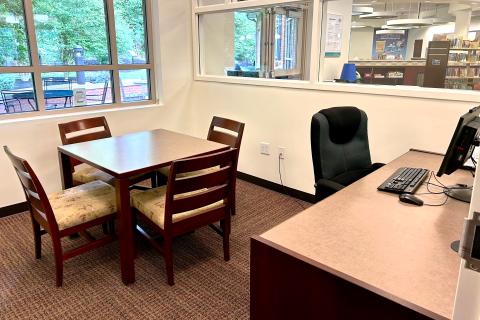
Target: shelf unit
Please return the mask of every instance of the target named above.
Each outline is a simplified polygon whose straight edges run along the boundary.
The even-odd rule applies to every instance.
[[[480,78],[480,48],[463,48],[453,47],[449,49],[449,60],[447,68],[447,73],[445,86],[446,88],[461,89],[474,89],[479,82]]]

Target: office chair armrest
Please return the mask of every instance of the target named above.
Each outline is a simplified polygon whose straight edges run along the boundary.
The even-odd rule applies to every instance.
[[[315,187],[316,189],[321,188],[325,188],[330,189],[335,192],[336,192],[346,187],[342,185],[333,181],[325,179],[319,179],[315,185]]]
[[[325,179],[319,179],[315,185],[316,192],[315,195],[316,201],[320,201],[335,193],[340,190],[346,187],[342,185],[333,181]]]
[[[372,171],[372,172],[384,166],[386,164],[382,163],[374,163],[371,165]]]

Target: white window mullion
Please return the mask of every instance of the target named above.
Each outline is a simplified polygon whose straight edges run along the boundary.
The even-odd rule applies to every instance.
[[[33,9],[32,0],[24,0],[25,21],[27,32],[29,49],[30,55],[30,59],[33,72],[33,84],[36,97],[36,104],[38,109],[42,114],[45,110],[45,102],[40,69],[40,61],[39,57],[35,31]]]
[[[106,0],[106,10],[108,27],[109,43],[110,53],[111,65],[114,69],[112,73],[112,86],[114,94],[114,103],[121,103],[121,85],[118,67],[118,54],[117,47],[115,26],[114,5],[113,0]]]

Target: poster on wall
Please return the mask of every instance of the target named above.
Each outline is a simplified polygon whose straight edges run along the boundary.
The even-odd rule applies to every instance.
[[[341,57],[342,42],[343,22],[343,16],[337,14],[327,13],[327,27],[326,38],[325,53],[325,57]]]
[[[408,30],[385,30],[376,28],[374,31],[374,38],[372,50],[372,59],[377,60],[405,60],[407,53]]]

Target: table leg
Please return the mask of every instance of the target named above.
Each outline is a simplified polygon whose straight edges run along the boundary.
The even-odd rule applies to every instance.
[[[59,151],[58,154],[59,154],[60,174],[61,174],[62,186],[63,190],[74,187],[73,186],[73,176],[72,174],[73,170],[69,156]]]
[[[134,257],[134,235],[132,227],[132,215],[130,206],[129,179],[116,179],[115,184],[118,215],[119,245],[120,243],[120,257],[122,281],[126,285],[135,282]]]

